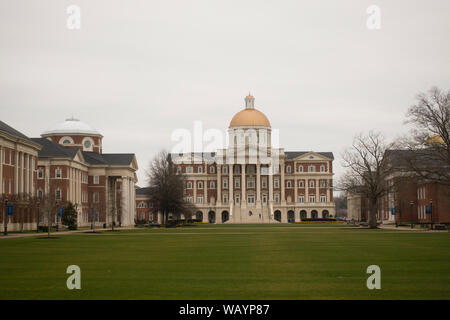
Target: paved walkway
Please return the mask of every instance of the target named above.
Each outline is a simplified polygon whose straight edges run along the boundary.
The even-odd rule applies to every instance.
[[[432,230],[425,228],[420,228],[416,229],[416,228],[413,229],[409,226],[401,226],[397,227],[394,225],[383,225],[383,224],[378,227],[382,229],[395,230],[403,231],[422,232],[450,232],[447,230]]]
[[[2,233],[0,233],[0,239],[10,239],[14,238],[31,237],[41,236],[45,237],[49,234],[46,232],[42,232],[36,233],[38,232],[28,233],[20,233],[12,232],[10,233],[6,236],[4,236],[2,231]],[[78,233],[88,233],[92,230],[90,229],[85,229],[81,230],[74,230],[68,231],[52,232],[51,231],[50,236],[55,236],[71,234]],[[115,227],[115,230],[121,230],[134,229],[134,227]],[[102,228],[96,228],[96,231],[104,231],[111,230],[111,228],[104,229]]]

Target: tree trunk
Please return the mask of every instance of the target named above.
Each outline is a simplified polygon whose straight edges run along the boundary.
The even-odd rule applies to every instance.
[[[377,199],[371,199],[369,205],[370,207],[368,220],[369,228],[373,229],[376,228],[377,228]]]

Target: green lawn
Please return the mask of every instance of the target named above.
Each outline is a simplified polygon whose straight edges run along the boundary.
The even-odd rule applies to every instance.
[[[88,234],[59,235],[57,239],[40,239],[36,237],[0,240],[0,299],[450,299],[450,233],[423,233],[419,232],[357,229],[343,225],[201,225],[176,229],[146,229]],[[66,267],[74,264],[80,266],[82,275],[81,290],[67,290],[66,285]],[[366,267],[373,264],[380,265],[382,290],[368,290],[366,286]]]

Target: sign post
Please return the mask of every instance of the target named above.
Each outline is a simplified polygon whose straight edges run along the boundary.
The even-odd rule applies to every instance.
[[[92,213],[91,211],[92,217],[92,224],[91,226],[92,232],[95,232],[95,221],[96,213],[93,207],[92,209]]]
[[[56,220],[56,230],[58,233],[59,227],[59,221],[63,215],[64,213],[64,209],[65,208],[62,207],[58,208],[58,212]]]

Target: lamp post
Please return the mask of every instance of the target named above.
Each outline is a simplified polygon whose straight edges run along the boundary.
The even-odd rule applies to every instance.
[[[8,235],[7,226],[7,212],[8,204],[8,200],[9,199],[5,198],[5,206],[3,214],[4,233],[5,237],[6,236]]]
[[[38,197],[37,204],[37,227],[36,231],[37,233],[39,232],[39,228],[40,214],[40,200]]]
[[[433,202],[431,198],[430,200],[430,214],[431,226],[431,230],[433,230],[433,215],[432,217],[433,210],[433,206],[432,208]]]
[[[412,201],[410,202],[411,212],[411,228],[414,228],[414,222],[413,224],[414,220],[413,222],[414,218],[413,219],[414,214],[413,210],[414,202]]]

